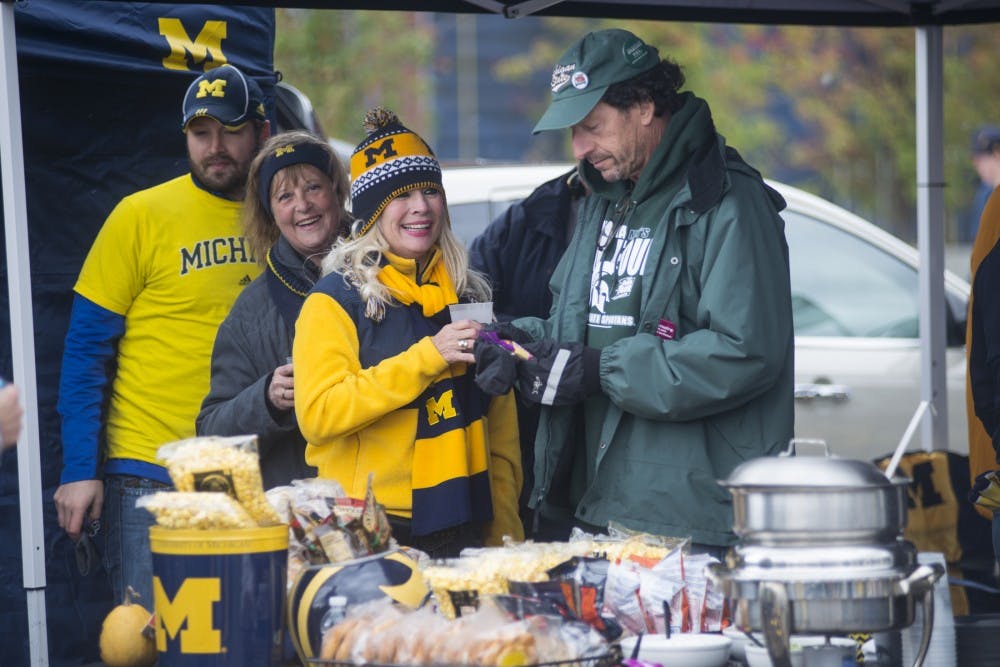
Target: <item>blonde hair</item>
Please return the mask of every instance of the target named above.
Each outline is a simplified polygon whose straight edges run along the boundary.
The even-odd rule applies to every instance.
[[[366,305],[364,316],[377,322],[384,318],[385,308],[396,303],[387,287],[378,280],[384,252],[392,252],[376,220],[368,233],[352,238],[340,237],[322,263],[322,274],[336,273],[341,274],[347,284],[358,290],[361,299]],[[484,302],[491,300],[491,291],[488,280],[481,274],[469,267],[467,250],[452,232],[446,209],[446,221],[437,244],[441,251],[445,268],[454,283],[456,294],[473,302]]]
[[[280,237],[280,231],[271,213],[265,208],[258,195],[258,187],[262,162],[279,146],[310,144],[321,147],[329,156],[329,167],[323,171],[332,182],[335,199],[339,208],[339,227],[337,237],[345,236],[349,232],[350,214],[346,209],[349,196],[349,182],[344,166],[328,143],[305,131],[293,130],[272,136],[262,147],[251,163],[241,215],[241,219],[245,240],[257,262],[264,265],[267,253]],[[278,172],[292,183],[298,182],[303,176],[305,164],[293,164]]]

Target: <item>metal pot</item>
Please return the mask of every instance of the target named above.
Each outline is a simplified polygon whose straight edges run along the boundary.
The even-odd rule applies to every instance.
[[[792,633],[823,634],[896,630],[913,624],[918,601],[924,610],[924,626],[916,664],[921,666],[931,636],[934,582],[943,575],[943,565],[918,565],[914,546],[901,538],[907,515],[906,490],[909,479],[888,479],[878,468],[867,462],[829,457],[796,457],[794,440],[784,455],[751,460],[737,467],[723,484],[733,495],[734,530],[742,542],[729,551],[726,564],[711,564],[706,572],[733,602],[734,618],[739,628],[763,630],[772,662],[778,667],[790,667],[788,638]]]
[[[734,515],[733,530],[743,543],[778,546],[825,544],[885,543],[895,540],[905,527],[907,515],[906,490],[910,480],[904,478],[888,479],[875,465],[862,461],[829,457],[811,457],[793,456],[794,445],[785,454],[751,460],[739,465],[721,485],[728,488],[732,494]]]
[[[804,634],[843,634],[862,631],[876,632],[907,627],[914,622],[916,603],[940,576],[940,571],[928,566],[916,566],[916,549],[907,541],[900,540],[889,545],[865,545],[834,547],[802,547],[776,548],[763,546],[735,547],[730,553],[725,564],[716,563],[709,566],[709,574],[733,601],[734,615],[737,625],[764,629],[769,623],[762,605],[766,590],[775,585],[782,589],[782,598],[786,599],[793,632]]]
[[[789,637],[793,634],[843,634],[860,631],[868,632],[899,629],[910,626],[914,622],[916,603],[921,603],[924,622],[914,667],[921,667],[931,639],[934,609],[933,584],[944,572],[939,564],[921,565],[908,574],[897,572],[866,573],[857,570],[854,579],[840,577],[824,578],[813,568],[793,569],[785,580],[780,578],[780,569],[772,573],[773,578],[752,579],[755,570],[730,570],[718,562],[708,565],[707,574],[734,603],[734,617],[737,627],[763,631],[770,658],[776,667],[791,667]]]

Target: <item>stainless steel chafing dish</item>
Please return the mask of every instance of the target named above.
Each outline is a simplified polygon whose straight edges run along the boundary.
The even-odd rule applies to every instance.
[[[723,562],[710,566],[708,574],[733,602],[736,626],[763,631],[773,663],[778,667],[790,667],[788,637],[792,634],[840,634],[852,632],[878,632],[909,627],[914,621],[917,603],[923,605],[924,625],[915,665],[921,666],[929,643],[933,614],[933,584],[944,572],[940,566],[918,565],[915,546],[901,537],[906,523],[906,489],[909,479],[889,479],[875,466],[866,462],[830,457],[798,457],[791,446],[784,455],[751,460],[736,468],[728,479],[719,483],[731,490],[734,506],[734,531],[740,540]]]

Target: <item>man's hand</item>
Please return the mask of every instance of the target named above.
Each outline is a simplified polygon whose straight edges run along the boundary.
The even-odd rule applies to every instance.
[[[550,339],[526,344],[522,346],[534,356],[529,360],[517,360],[517,388],[522,398],[530,402],[556,406],[574,404],[600,391],[599,365],[600,351],[595,348],[589,348],[581,343],[559,343]]]
[[[60,485],[54,495],[54,499],[57,511],[59,525],[74,542],[80,538],[82,526],[85,520],[89,523],[100,518],[103,506],[103,480],[81,480]]]

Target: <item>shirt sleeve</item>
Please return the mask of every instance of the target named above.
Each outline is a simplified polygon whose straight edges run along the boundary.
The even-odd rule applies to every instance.
[[[114,209],[103,224],[88,253],[73,291],[100,307],[124,316],[142,290],[147,278],[142,268],[151,265],[152,259],[149,254],[155,251],[155,242],[148,238],[143,242],[144,236],[148,236],[143,230],[148,228],[145,215],[130,197],[126,197]]]
[[[437,350],[429,336],[424,337],[402,352],[367,368],[362,368],[360,361],[360,347],[353,321],[336,300],[324,294],[314,293],[306,298],[297,320],[293,347],[296,369],[294,378],[295,394],[295,408],[300,428],[307,441],[314,446],[328,445],[343,437],[361,430],[390,413],[411,403],[448,367],[448,363]]]
[[[77,294],[74,299],[63,355],[57,408],[62,420],[63,467],[61,483],[99,478],[99,437],[102,426],[102,408],[109,390],[113,373],[117,342],[125,332],[125,318]]]
[[[486,527],[485,542],[490,546],[503,546],[503,536],[507,535],[518,542],[524,539],[523,527],[519,515],[518,501],[523,483],[523,475],[515,400],[513,392],[492,399],[487,418],[487,427],[489,442],[491,496],[493,504],[494,519]]]

